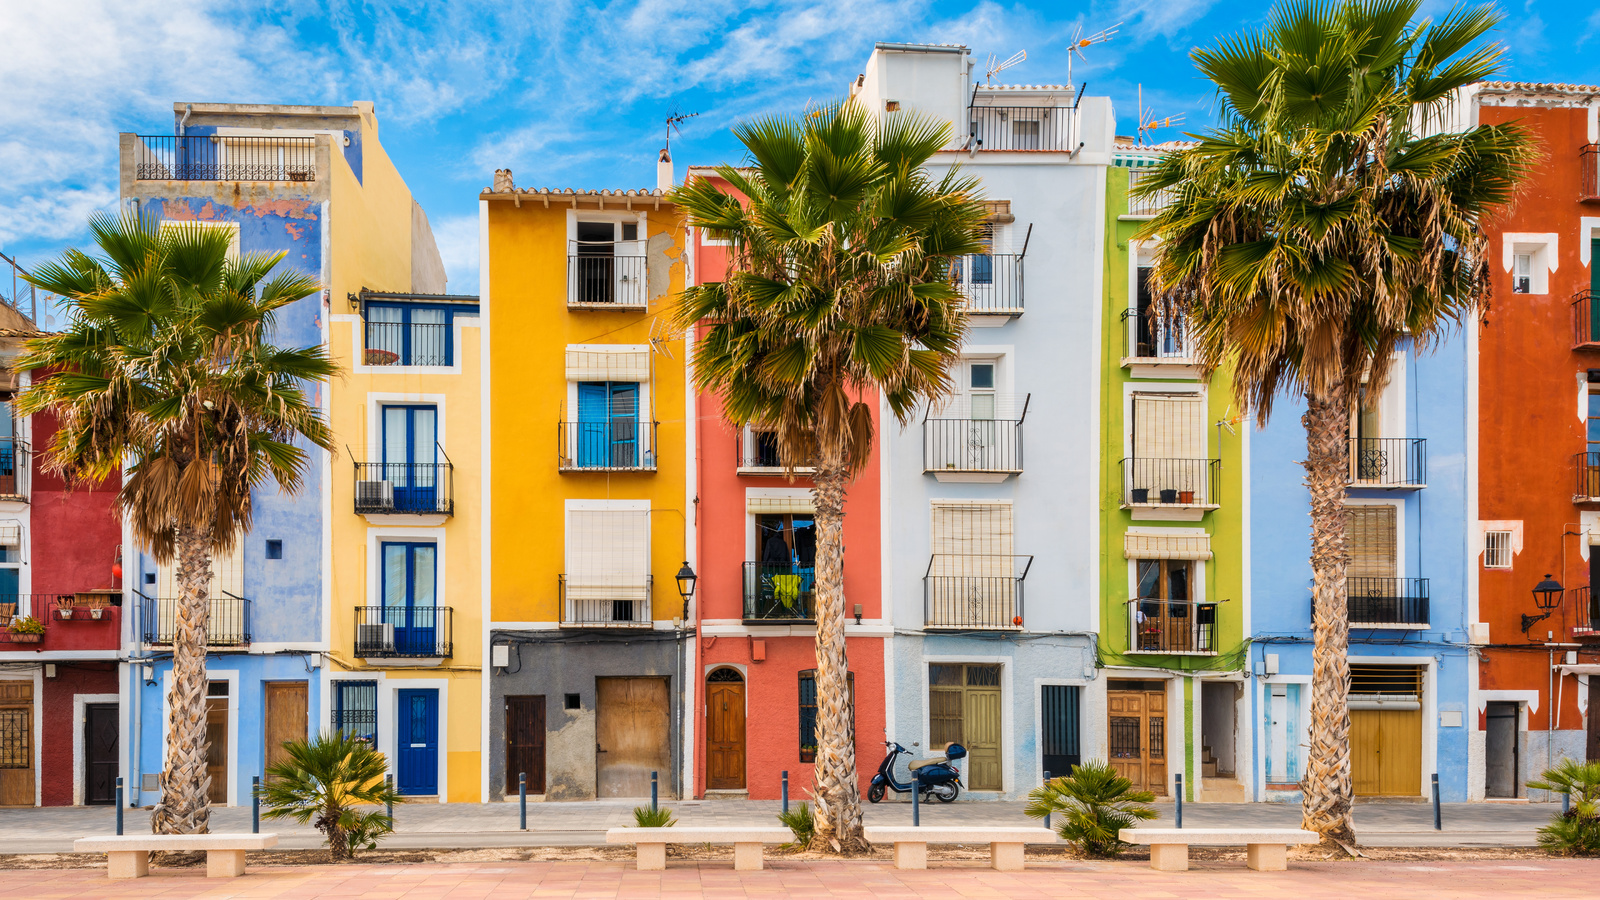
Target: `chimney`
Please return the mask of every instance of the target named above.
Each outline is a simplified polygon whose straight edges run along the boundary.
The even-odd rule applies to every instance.
[[[512,179],[512,173],[510,169],[495,169],[492,191],[496,193],[505,193],[513,191],[514,187]]]
[[[657,174],[657,188],[662,191],[670,191],[674,185],[674,174],[673,163],[668,149],[664,148],[660,151],[658,159]]]

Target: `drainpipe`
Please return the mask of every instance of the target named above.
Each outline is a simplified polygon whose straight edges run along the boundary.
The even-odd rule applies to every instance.
[[[186,135],[186,125],[188,120],[192,114],[192,103],[190,104],[185,104],[185,112],[179,124],[178,131],[179,135]]]

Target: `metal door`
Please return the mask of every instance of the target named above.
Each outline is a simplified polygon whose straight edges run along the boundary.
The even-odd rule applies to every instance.
[[[115,804],[115,784],[119,763],[119,728],[118,705],[114,703],[104,704],[96,703],[85,706],[83,802],[87,805]]]
[[[544,695],[506,696],[505,701],[506,727],[506,768],[505,791],[509,795],[519,790],[519,777],[526,775],[526,791],[531,794],[545,794],[546,740],[546,700]]]
[[[397,697],[397,715],[398,725],[397,748],[398,767],[397,790],[403,795],[432,796],[438,793],[438,691],[434,689],[401,689]]]
[[[601,798],[633,798],[649,796],[651,772],[656,772],[670,784],[670,704],[667,679],[652,677],[597,677],[596,751],[597,795]]]
[[[1516,798],[1518,794],[1518,728],[1519,708],[1516,702],[1493,701],[1486,704],[1485,755],[1486,796],[1493,798]],[[1590,715],[1591,733],[1593,724],[1600,716]]]
[[[719,668],[707,678],[706,693],[707,787],[714,790],[741,790],[746,788],[746,719],[744,679],[736,669]]]

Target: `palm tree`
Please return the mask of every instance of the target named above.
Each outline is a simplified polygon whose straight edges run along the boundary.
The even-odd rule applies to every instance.
[[[379,838],[393,831],[393,820],[382,807],[405,801],[384,779],[389,769],[386,759],[363,738],[336,731],[304,741],[285,742],[286,758],[268,767],[259,794],[268,808],[263,815],[270,819],[290,819],[301,824],[310,823],[325,834],[332,860],[338,862],[350,858],[357,849],[374,849]],[[376,807],[361,811],[360,806]]]
[[[321,289],[315,280],[291,271],[270,275],[285,254],[229,256],[230,236],[223,230],[194,225],[162,225],[152,218],[99,215],[89,221],[101,258],[72,249],[28,278],[34,285],[65,297],[70,322],[64,331],[29,341],[18,368],[52,372],[18,400],[21,413],[51,412],[61,423],[44,464],[73,482],[102,482],[130,460],[116,502],[136,535],[162,563],[176,559],[178,592],[161,800],[151,819],[155,833],[204,833],[207,829],[206,650],[212,553],[230,549],[250,526],[253,490],[274,482],[288,493],[297,490],[312,459],[303,443],[330,450],[332,434],[306,387],[339,371],[321,348],[282,348],[269,343],[276,311]]]
[[[813,847],[848,853],[864,849],[844,625],[842,514],[848,486],[869,459],[874,434],[870,406],[880,393],[903,426],[919,406],[948,394],[966,326],[965,310],[950,277],[953,257],[984,251],[979,235],[984,213],[975,182],[952,168],[937,179],[923,168],[949,140],[950,126],[899,113],[874,121],[857,102],[848,101],[795,117],[755,119],[734,129],[750,158],[750,168],[719,167],[717,173],[747,199],[743,202],[704,179],[689,183],[673,195],[692,225],[731,242],[731,262],[725,280],[702,283],[683,292],[675,313],[678,326],[706,328],[695,350],[693,375],[697,388],[721,394],[729,421],[773,430],[784,467],[812,466],[817,538],[815,605],[819,736],[815,765],[816,830]]]
[[[1309,764],[1304,786],[1303,826],[1336,843],[1353,844],[1349,734],[1344,502],[1350,408],[1365,380],[1370,390],[1384,384],[1393,351],[1407,341],[1422,350],[1473,318],[1489,296],[1489,257],[1484,224],[1512,196],[1532,157],[1527,131],[1516,126],[1452,126],[1458,89],[1498,72],[1501,48],[1476,43],[1500,18],[1490,7],[1456,8],[1439,21],[1413,22],[1421,0],[1292,0],[1274,11],[1265,30],[1228,39],[1192,57],[1218,88],[1221,125],[1194,146],[1168,155],[1138,190],[1143,197],[1170,191],[1174,200],[1139,233],[1161,241],[1153,275],[1158,288],[1183,301],[1205,370],[1229,369],[1237,401],[1264,425],[1280,392],[1304,397],[1307,452],[1304,466],[1311,499],[1314,645]]]

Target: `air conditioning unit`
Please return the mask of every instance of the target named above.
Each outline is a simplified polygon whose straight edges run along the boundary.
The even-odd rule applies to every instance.
[[[360,509],[369,509],[394,510],[394,493],[393,482],[386,480],[361,480],[356,483],[356,503]]]
[[[395,648],[394,639],[394,625],[390,623],[373,623],[369,624],[357,624],[357,639],[358,653],[362,654],[373,653],[393,653]]]

